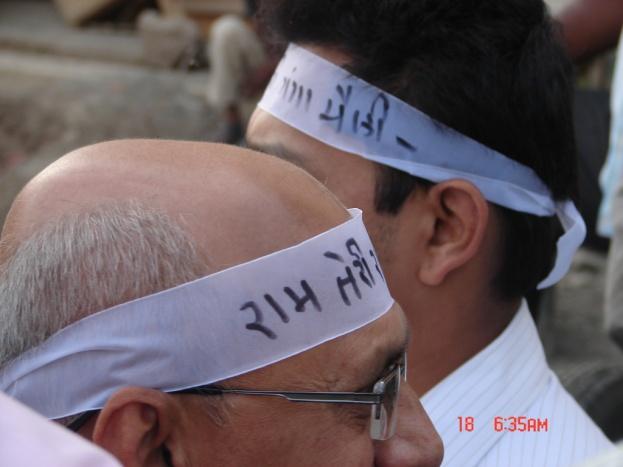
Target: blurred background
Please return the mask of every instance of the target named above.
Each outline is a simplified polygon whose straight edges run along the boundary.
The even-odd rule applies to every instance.
[[[209,95],[210,83],[215,80],[215,60],[209,52],[215,26],[225,15],[232,15],[253,29],[247,5],[239,0],[0,0],[0,222],[4,218],[14,196],[31,177],[58,157],[75,148],[104,140],[130,137],[239,141],[247,113],[244,109],[217,106]],[[623,353],[609,339],[603,329],[602,307],[607,240],[591,234],[567,278],[554,289],[541,296],[539,304],[539,325],[550,361],[563,382],[612,439],[623,439]],[[576,126],[580,151],[582,203],[580,207],[592,232],[600,196],[597,178],[607,151],[609,118],[608,101],[614,58],[611,52],[598,57],[577,71]],[[252,79],[256,95],[275,62],[266,58],[267,68]],[[548,0],[553,14],[565,7],[569,0]]]

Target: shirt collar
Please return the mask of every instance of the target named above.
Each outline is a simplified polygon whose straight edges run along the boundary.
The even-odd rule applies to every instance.
[[[503,332],[485,348],[448,376],[421,398],[424,407],[444,442],[445,448],[444,465],[469,465],[460,459],[480,459],[504,433],[495,431],[493,427],[494,417],[522,416],[547,386],[552,374],[547,364],[542,344],[526,303],[525,300],[511,322]],[[474,417],[475,429],[470,432],[459,432],[458,417]]]

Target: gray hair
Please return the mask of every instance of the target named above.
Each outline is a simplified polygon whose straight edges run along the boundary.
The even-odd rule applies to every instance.
[[[160,211],[134,202],[109,204],[85,213],[70,215],[45,226],[18,246],[0,266],[0,367],[37,345],[67,325],[93,313],[127,301],[179,285],[207,274],[207,266],[198,253],[194,242],[179,224]]]

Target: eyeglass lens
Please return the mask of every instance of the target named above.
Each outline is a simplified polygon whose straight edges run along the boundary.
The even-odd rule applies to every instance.
[[[370,435],[372,439],[379,440],[386,440],[392,437],[395,433],[398,415],[397,407],[400,389],[400,380],[402,376],[402,365],[398,365],[387,377],[380,381],[375,385],[374,392],[379,392],[383,394],[383,398],[382,403],[372,407],[372,412],[370,430]]]

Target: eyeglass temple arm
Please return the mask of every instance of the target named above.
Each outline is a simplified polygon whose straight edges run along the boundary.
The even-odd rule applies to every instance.
[[[282,392],[262,391],[216,388],[210,388],[209,392],[215,394],[232,394],[281,397],[293,402],[316,402],[354,404],[365,404],[369,405],[380,404],[383,398],[382,394],[371,393],[325,392]]]

